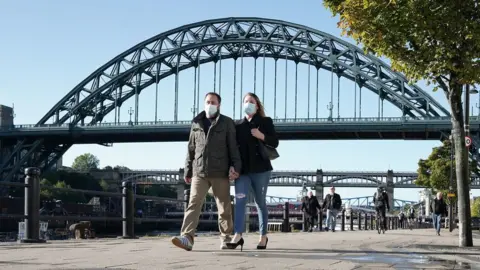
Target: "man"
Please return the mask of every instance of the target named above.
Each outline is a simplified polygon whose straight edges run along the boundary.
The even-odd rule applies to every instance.
[[[208,191],[211,187],[217,204],[218,212],[219,230],[221,234],[221,249],[227,248],[225,243],[229,242],[233,229],[231,200],[230,193],[230,179],[235,179],[241,170],[241,161],[236,139],[236,132],[234,123],[232,119],[220,113],[221,97],[216,93],[210,92],[205,95],[205,110],[199,114],[193,119],[189,138],[184,177],[186,183],[191,184],[190,199],[185,214],[180,236],[173,237],[171,241],[175,246],[189,251],[193,249],[195,231],[198,225],[203,203]]]
[[[404,228],[405,214],[403,211],[403,209],[399,214],[399,216],[398,214],[400,228]]]
[[[443,199],[443,194],[440,192],[438,192],[435,199],[433,201],[430,206],[430,210],[432,213],[432,222],[438,236],[440,236],[441,222],[441,220],[443,215],[447,216],[447,206]]]
[[[408,218],[408,222],[410,229],[412,229],[415,221],[415,210],[413,206],[410,206]]]
[[[331,225],[330,228],[332,232],[335,232],[336,224],[336,220],[338,212],[339,211],[341,210],[342,203],[340,195],[335,193],[335,188],[332,186],[330,189],[330,193],[326,195],[322,205],[322,208],[327,210],[327,214],[326,221],[327,229],[328,231],[328,226]]]
[[[304,199],[301,210],[305,213],[304,214],[306,221],[306,225],[307,225],[305,229],[309,232],[312,232],[314,227],[315,221],[318,214],[317,209],[321,210],[321,206],[320,206],[316,196],[313,196],[313,192],[309,191],[307,196]]]
[[[378,187],[377,192],[374,193],[373,199],[377,216],[377,217],[381,216],[383,219],[383,228],[387,231],[386,210],[390,212],[390,208],[388,195],[385,190],[384,187]]]

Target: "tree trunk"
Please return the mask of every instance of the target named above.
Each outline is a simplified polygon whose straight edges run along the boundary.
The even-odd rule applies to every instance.
[[[454,141],[455,151],[455,167],[456,171],[457,187],[459,231],[459,247],[468,247],[473,246],[470,206],[469,194],[470,186],[470,178],[467,171],[469,164],[467,147],[465,145],[465,139],[464,118],[462,104],[462,91],[463,85],[459,83],[454,76],[451,76],[450,86],[450,90],[448,94],[448,100],[451,108],[452,136]]]

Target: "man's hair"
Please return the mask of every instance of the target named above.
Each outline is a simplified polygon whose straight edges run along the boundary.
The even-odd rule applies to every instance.
[[[204,97],[205,100],[207,96],[212,95],[216,96],[218,100],[219,104],[221,104],[221,96],[218,94],[214,92],[209,92],[205,95],[205,99]]]

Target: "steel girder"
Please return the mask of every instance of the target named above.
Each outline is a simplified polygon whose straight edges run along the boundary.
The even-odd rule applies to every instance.
[[[355,81],[361,87],[367,88],[400,109],[403,115],[428,117],[429,116],[449,116],[449,112],[416,85],[410,85],[404,76],[391,70],[389,66],[374,56],[365,53],[357,47],[331,35],[305,26],[278,20],[259,18],[222,18],[190,24],[167,31],[144,41],[123,52],[99,68],[76,86],[65,96],[39,121],[38,125],[46,124],[50,119],[55,125],[69,122],[74,125],[80,122],[91,125],[101,121],[104,117],[130,98],[141,93],[143,89],[169,76],[202,64],[240,57],[266,57],[291,60],[297,63],[303,63],[334,72],[339,76]],[[71,144],[55,147],[44,147],[42,141],[35,141],[31,147],[27,147],[22,143],[15,148],[12,154],[19,158],[9,159],[0,166],[0,175],[7,173],[4,180],[9,180],[17,172],[28,164],[48,168],[48,164],[52,164],[71,147]]]

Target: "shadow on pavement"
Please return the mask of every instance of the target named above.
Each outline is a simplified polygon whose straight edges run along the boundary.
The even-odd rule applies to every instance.
[[[412,268],[424,265],[443,267],[447,267],[450,269],[465,269],[480,270],[480,266],[478,263],[472,264],[455,260],[448,260],[435,258],[430,256],[437,255],[475,255],[471,253],[459,252],[417,252],[395,251],[376,251],[321,249],[289,249],[278,248],[274,249],[268,249],[268,251],[252,251],[248,250],[241,252],[238,250],[217,252],[196,250],[195,252],[205,252],[212,253],[219,256],[225,256],[263,258],[294,259],[292,260],[323,260],[346,261],[359,264],[369,264],[373,263],[382,264],[387,264],[399,268]]]

